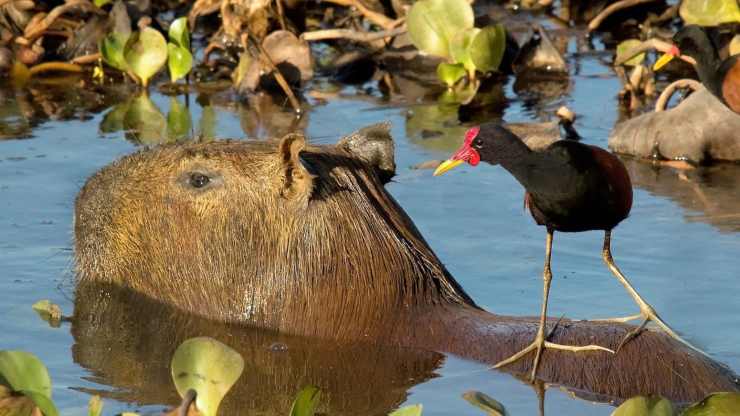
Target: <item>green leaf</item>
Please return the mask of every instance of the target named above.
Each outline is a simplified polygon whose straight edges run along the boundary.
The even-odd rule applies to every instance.
[[[113,32],[101,39],[99,46],[99,50],[105,63],[112,67],[121,71],[126,71],[128,66],[124,57],[124,51],[126,43],[130,35],[126,35],[117,32]]]
[[[25,390],[35,391],[46,395],[46,397],[51,398],[51,381],[47,370],[43,363],[34,355],[30,353],[22,351],[0,351],[0,384],[4,385],[17,392]]]
[[[32,305],[32,307],[41,318],[48,323],[53,326],[59,326],[62,317],[62,313],[61,308],[57,305],[48,300],[41,300]]]
[[[103,403],[99,395],[93,395],[90,400],[88,407],[89,411],[88,412],[88,416],[101,416],[102,414]]]
[[[504,26],[500,24],[488,26],[480,30],[473,39],[469,49],[470,58],[478,71],[485,72],[494,71],[498,69],[503,57],[506,45],[506,35]]]
[[[112,1],[110,0],[94,0],[94,2],[93,2],[96,7],[101,7],[106,4]]]
[[[163,36],[156,30],[149,27],[145,27],[139,32],[133,33],[126,43],[124,50],[124,57],[130,71],[137,76],[144,87],[148,86],[149,79],[161,69],[167,60],[167,44]]]
[[[188,74],[192,68],[192,55],[189,50],[176,45],[173,43],[168,43],[168,64],[171,80],[174,82]]]
[[[242,373],[244,366],[244,361],[240,354],[224,344],[214,339],[207,337],[200,337],[187,340],[178,347],[172,359],[171,367],[173,380],[179,395],[183,396],[191,389],[196,390],[196,408],[205,416],[216,416],[220,402]]]
[[[658,396],[644,397],[646,396],[636,396],[626,401],[616,409],[610,416],[674,416],[674,411],[672,403],[666,399]]]
[[[694,404],[681,413],[681,416],[733,416],[740,415],[740,393],[732,392],[721,392],[711,394],[699,402]]]
[[[458,84],[451,88],[449,88],[438,97],[438,101],[443,104],[450,105],[468,104],[475,98],[480,84],[479,82],[471,82],[463,84],[465,85]]]
[[[740,22],[740,10],[738,6],[737,0],[683,0],[680,5],[679,10],[679,14],[686,24],[694,24],[702,26],[716,26],[723,23],[736,22]]]
[[[437,74],[439,79],[444,82],[449,87],[451,87],[457,83],[460,79],[464,77],[466,73],[465,69],[462,64],[449,64],[443,62],[438,65],[437,70]]]
[[[143,94],[131,100],[123,119],[123,127],[129,140],[144,144],[159,144],[166,141],[166,119],[159,109],[150,99],[146,94]]]
[[[51,382],[48,371],[41,361],[34,355],[30,353],[22,351],[0,351],[0,384],[10,388],[14,391],[21,393],[33,401],[36,406],[40,409],[45,416],[57,416],[58,412],[54,404],[51,400]]]
[[[620,60],[624,54],[628,52],[641,44],[641,41],[637,39],[628,39],[618,44],[616,50],[616,56],[615,60]],[[623,64],[626,66],[635,66],[639,65],[644,61],[645,57],[645,53],[641,53],[630,59]]]
[[[186,17],[180,17],[172,22],[169,29],[168,34],[169,41],[180,47],[181,47],[189,51],[190,47],[190,37]]]
[[[412,43],[420,50],[425,53],[446,58],[450,57],[449,46],[451,39],[459,32],[473,27],[474,21],[474,16],[472,8],[466,0],[420,0],[413,4],[407,16],[407,26]]]
[[[507,412],[502,404],[491,397],[481,392],[475,391],[468,391],[461,396],[472,405],[481,409],[489,416],[506,416]]]
[[[290,416],[313,416],[321,395],[320,390],[314,386],[306,386],[297,395],[291,407]]]
[[[51,399],[44,393],[38,391],[32,390],[21,390],[20,392],[25,396],[33,401],[36,406],[42,412],[44,416],[58,416],[58,411],[55,405]]]
[[[471,59],[470,53],[470,49],[473,40],[480,31],[478,28],[471,28],[459,32],[451,39],[449,47],[451,57],[455,63],[462,64],[467,71],[471,73],[476,69],[475,65]]]
[[[421,416],[422,414],[423,407],[420,403],[415,405],[411,405],[400,408],[390,413],[388,416]]]
[[[189,137],[192,125],[192,121],[189,110],[174,97],[170,97],[170,109],[167,118],[167,132],[168,138],[172,141],[178,141]]]

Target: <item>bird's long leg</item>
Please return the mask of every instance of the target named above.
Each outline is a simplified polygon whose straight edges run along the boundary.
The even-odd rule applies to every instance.
[[[610,244],[611,236],[611,231],[607,230],[605,234],[602,252],[602,256],[604,261],[610,270],[624,287],[640,308],[640,315],[643,319],[643,323],[637,328],[626,335],[620,343],[617,351],[628,341],[638,335],[649,321],[653,321],[669,335],[690,348],[706,356],[708,355],[682,338],[662,320],[652,306],[645,301],[643,299],[630,283],[614,262],[611,252]],[[610,320],[606,319],[600,321],[625,322],[625,318],[615,318]],[[636,316],[630,316],[629,318],[636,318]]]
[[[562,345],[549,342],[545,334],[546,324],[547,305],[552,277],[550,264],[553,235],[553,230],[548,228],[546,243],[545,262],[543,274],[543,299],[541,312],[538,329],[535,339],[532,343],[517,353],[493,366],[493,368],[499,368],[516,361],[533,350],[535,350],[535,355],[532,370],[530,377],[530,381],[534,381],[537,371],[543,349],[546,348],[565,350],[575,352],[599,350],[613,353],[614,351],[597,345],[575,346]]]

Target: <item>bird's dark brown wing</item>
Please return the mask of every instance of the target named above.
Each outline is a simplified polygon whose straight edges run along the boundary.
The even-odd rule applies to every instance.
[[[721,86],[721,90],[722,98],[727,106],[733,111],[740,114],[740,61],[737,60],[738,55],[726,59],[722,64],[719,70],[720,76],[723,76]]]

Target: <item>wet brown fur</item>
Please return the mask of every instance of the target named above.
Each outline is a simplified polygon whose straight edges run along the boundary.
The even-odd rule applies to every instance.
[[[101,282],[119,286],[196,315],[227,322],[237,322],[291,334],[316,336],[343,342],[360,340],[447,352],[492,364],[522,348],[535,335],[536,319],[493,315],[477,308],[436,257],[402,209],[385,190],[373,166],[338,146],[304,146],[302,136],[291,136],[278,143],[231,141],[163,147],[132,154],[101,170],[87,182],[77,198],[75,227],[77,272],[81,283]],[[697,355],[662,334],[647,331],[623,348],[619,354],[545,352],[539,373],[543,380],[576,388],[601,397],[624,398],[636,394],[658,393],[678,401],[697,400],[710,391],[739,389],[732,371]],[[594,343],[614,348],[631,326],[567,321],[554,333],[554,342],[576,345]],[[205,192],[188,188],[185,182],[189,172],[202,171],[221,178]],[[524,359],[504,370],[525,373],[532,360]]]

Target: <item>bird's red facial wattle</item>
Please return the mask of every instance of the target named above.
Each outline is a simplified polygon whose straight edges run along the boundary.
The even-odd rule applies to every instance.
[[[449,159],[438,166],[434,173],[434,176],[438,176],[458,166],[463,163],[467,163],[475,167],[480,161],[480,154],[472,147],[472,143],[479,133],[481,127],[474,127],[466,131],[464,143]]]

